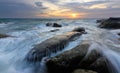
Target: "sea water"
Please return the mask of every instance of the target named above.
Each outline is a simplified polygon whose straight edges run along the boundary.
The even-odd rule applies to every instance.
[[[26,63],[26,61],[24,61],[24,59],[27,53],[37,44],[42,42],[43,41],[56,35],[62,34],[70,31],[77,27],[84,27],[87,33],[88,34],[82,34],[84,35],[80,36],[78,40],[74,41],[73,41],[66,47],[61,51],[52,54],[51,57],[53,57],[67,50],[69,50],[80,44],[81,41],[88,40],[92,42],[93,43],[89,50],[89,51],[96,47],[96,48],[100,50],[104,57],[105,56],[110,62],[110,64],[108,64],[112,73],[120,73],[120,69],[119,71],[120,65],[119,59],[120,57],[120,40],[117,40],[120,38],[117,34],[120,30],[109,30],[103,29],[96,27],[99,25],[96,23],[96,19],[0,19],[0,33],[10,35],[11,37],[4,38],[0,38],[0,73],[47,73],[47,70],[45,64],[44,57],[42,61],[35,64]],[[49,22],[62,24],[61,25],[63,26],[61,28],[49,27],[48,28],[45,24]],[[54,29],[59,29],[59,31],[54,32],[50,32],[50,30],[56,30]]]

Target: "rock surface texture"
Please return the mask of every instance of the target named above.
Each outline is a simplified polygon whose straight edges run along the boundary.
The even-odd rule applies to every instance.
[[[101,22],[99,26],[101,28],[114,29],[120,29],[120,18],[111,18],[107,19]]]
[[[0,38],[5,38],[10,36],[5,34],[0,34]]]
[[[97,72],[90,70],[78,69],[72,72],[73,73],[97,73]]]
[[[102,57],[102,55],[97,51],[99,50],[95,50],[95,49],[90,52],[88,52],[89,50],[89,48],[91,44],[90,42],[85,41],[83,42],[82,43],[71,50],[65,52],[59,55],[56,55],[58,56],[52,58],[46,63],[49,73],[72,73],[74,70],[79,69],[93,70],[99,73],[109,73],[108,68],[107,70],[106,58]]]
[[[61,27],[63,26],[57,23],[47,23],[46,26],[57,27]]]
[[[50,56],[50,54],[54,52],[54,53],[65,48],[68,43],[70,43],[70,41],[76,40],[76,37],[78,37],[82,34],[82,30],[81,32],[72,31],[61,35],[59,35],[55,36],[46,40],[39,44],[38,44],[29,51],[25,59],[28,59],[26,60],[32,62],[41,61],[42,58],[46,56]]]

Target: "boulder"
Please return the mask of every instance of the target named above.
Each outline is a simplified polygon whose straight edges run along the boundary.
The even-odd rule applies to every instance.
[[[93,50],[85,56],[83,60],[78,63],[80,64],[78,64],[80,68],[82,68],[89,69],[91,64],[97,60],[101,55],[100,54],[97,50]]]
[[[57,23],[47,23],[46,26],[57,27],[61,27],[63,26]]]
[[[110,17],[109,20],[111,20],[120,21],[120,17],[115,17],[117,18],[113,17]]]
[[[120,18],[111,18],[107,19],[100,23],[99,27],[101,28],[114,29],[120,29]]]
[[[82,27],[78,27],[72,30],[78,32],[86,33],[85,30],[86,29]]]
[[[57,23],[53,23],[53,27],[61,27],[63,26]]]
[[[117,34],[120,36],[120,33]]]
[[[52,26],[52,23],[47,23],[46,26]]]
[[[44,41],[38,44],[31,49],[28,53],[25,59],[30,62],[34,62],[41,61],[42,58],[46,56],[49,56],[53,51],[54,53],[60,50],[64,49],[64,46],[65,48],[67,44],[71,41],[76,40],[76,37],[78,37],[83,33],[79,32],[74,32],[73,31],[60,35],[55,36]]]
[[[78,69],[72,72],[73,73],[97,73],[97,72],[90,70],[80,69]]]
[[[110,73],[108,68],[107,65],[109,62],[110,61],[106,61],[108,60],[104,57],[101,57],[99,58],[94,62],[90,65],[90,69],[97,71],[99,73]]]
[[[83,43],[80,45],[79,45],[73,49],[68,51],[66,51],[59,55],[50,59],[46,64],[49,72],[52,73],[71,73],[73,70],[78,68],[78,65],[80,61],[84,58],[87,52],[90,45],[91,44],[89,44],[85,42]]]
[[[101,23],[105,21],[105,19],[99,19],[95,22],[97,23]]]
[[[46,66],[47,64],[48,72],[51,73],[71,73],[75,70],[78,69],[82,69],[93,70],[99,73],[109,73],[106,65],[106,61],[102,59],[99,60],[97,60],[103,56],[99,53],[99,51],[95,49],[93,50],[89,53],[88,52],[89,48],[91,44],[90,42],[86,41],[85,41],[83,42],[79,45],[72,49],[68,51],[63,52],[63,53],[56,56],[47,61]],[[101,69],[99,68],[102,67]]]
[[[10,36],[5,34],[0,34],[0,38],[5,38]]]

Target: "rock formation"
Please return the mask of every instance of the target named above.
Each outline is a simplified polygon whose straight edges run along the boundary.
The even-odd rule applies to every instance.
[[[63,54],[57,55],[57,56],[52,58],[46,63],[49,73],[70,73],[77,69],[80,69],[93,70],[99,73],[109,73],[106,62],[106,58],[105,58],[101,55],[97,49],[92,50],[90,53],[88,53],[90,45],[91,45],[91,43],[87,41],[86,41],[82,42],[82,43],[71,50],[61,53]]]
[[[55,36],[46,40],[41,43],[36,45],[34,48],[29,51],[25,59],[28,59],[26,60],[32,62],[41,61],[42,58],[46,56],[49,56],[52,52],[56,52],[65,48],[68,43],[69,45],[69,42],[75,40],[77,36],[78,37],[84,32],[82,31],[78,32],[74,31],[73,31],[60,35]]]
[[[61,27],[63,26],[57,23],[47,23],[46,26],[57,27]]]
[[[99,27],[101,28],[114,29],[120,29],[120,18],[111,18],[107,19],[100,23]]]

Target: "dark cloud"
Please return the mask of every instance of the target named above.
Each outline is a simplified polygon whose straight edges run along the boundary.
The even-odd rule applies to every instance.
[[[43,7],[42,2],[35,2],[36,6],[41,7]]]
[[[22,16],[20,17],[31,14],[35,9],[31,6],[26,4],[20,3],[10,3],[12,2],[7,3],[9,2],[5,3],[6,2],[2,3],[4,2],[0,3],[0,17],[15,17]]]
[[[43,6],[43,3],[41,2],[35,2],[35,5],[41,9],[47,9],[48,7]]]
[[[44,0],[52,3],[57,3],[61,0]]]
[[[35,17],[35,14],[39,12],[40,13],[41,13],[46,9],[48,9],[41,4],[43,3],[37,2],[35,4],[40,7],[38,8],[33,6],[29,4],[16,2],[0,2],[0,17]]]

